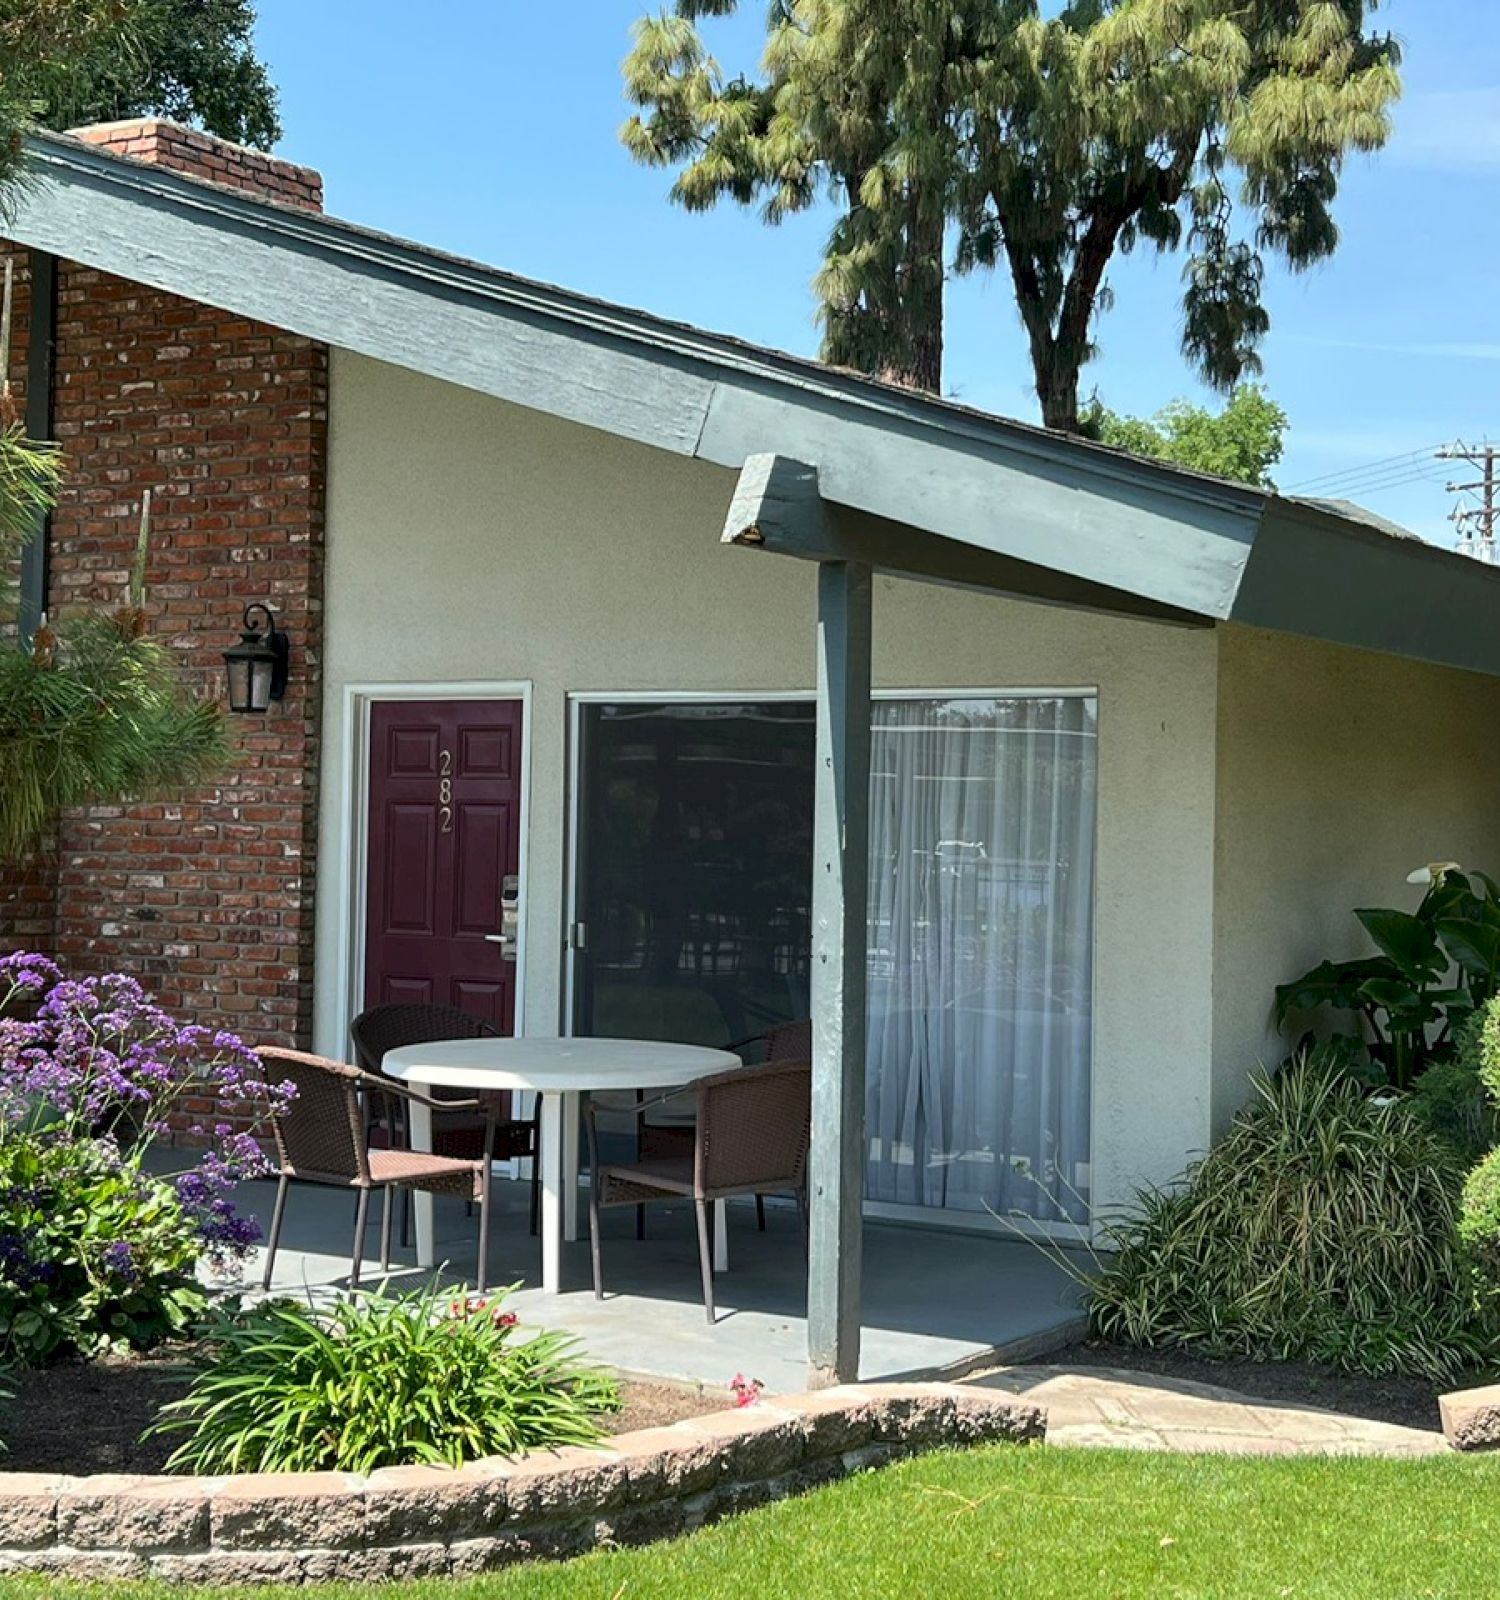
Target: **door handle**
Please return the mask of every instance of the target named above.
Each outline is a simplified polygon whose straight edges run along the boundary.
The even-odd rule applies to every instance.
[[[508,874],[503,878],[500,899],[501,927],[499,932],[485,935],[486,941],[500,944],[503,959],[516,960],[516,946],[519,928],[519,881],[517,875]]]

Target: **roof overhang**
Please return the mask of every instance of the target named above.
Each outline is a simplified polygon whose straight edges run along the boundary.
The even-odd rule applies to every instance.
[[[763,545],[813,559],[856,559],[911,576],[1174,623],[1240,621],[1500,675],[1500,573],[1323,507],[1276,498],[556,289],[367,230],[112,155],[65,135],[31,140],[31,177],[3,230],[21,244],[542,412],[737,472],[747,495],[756,491],[746,464],[761,456],[817,463],[817,500],[831,511],[818,545],[784,530]]]
[[[1500,676],[1500,571],[1391,530],[1354,510],[1337,510],[1317,502],[1265,495],[1247,530],[1225,531],[1220,558],[1233,583],[1212,609],[1181,609],[1157,599],[1165,584],[1113,589],[1043,564],[1022,562],[985,545],[942,537],[913,539],[908,529],[824,501],[817,467],[794,459],[769,455],[750,458],[741,472],[722,534],[722,542],[811,560],[859,562],[915,579],[971,587],[1052,603],[1181,625],[1233,622]],[[1140,553],[1143,563],[1172,559],[1165,545]]]

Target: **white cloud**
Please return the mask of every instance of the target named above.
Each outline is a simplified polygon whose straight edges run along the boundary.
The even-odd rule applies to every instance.
[[[1408,96],[1395,110],[1395,134],[1388,151],[1389,158],[1405,166],[1446,169],[1500,168],[1500,86],[1479,89],[1416,92]]]

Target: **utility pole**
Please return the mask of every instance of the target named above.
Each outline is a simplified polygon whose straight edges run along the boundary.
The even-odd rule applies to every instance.
[[[1496,470],[1500,459],[1500,448],[1487,444],[1471,448],[1459,442],[1438,452],[1438,459],[1462,462],[1477,469],[1481,475],[1475,482],[1449,482],[1448,492],[1470,498],[1455,507],[1450,517],[1457,530],[1456,550],[1490,565],[1500,564],[1495,537],[1500,529],[1500,473]]]

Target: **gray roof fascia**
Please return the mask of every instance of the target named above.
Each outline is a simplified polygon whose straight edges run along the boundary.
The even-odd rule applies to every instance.
[[[1228,616],[1249,552],[1263,495],[795,358],[604,304],[327,218],[108,154],[76,139],[51,135],[31,140],[33,178],[4,231],[38,249],[522,405],[737,471],[751,454],[780,451],[816,461],[827,500],[1202,616]]]
[[[1235,621],[1500,674],[1500,647],[1492,643],[1500,573],[1394,532],[1357,508],[1286,499],[1154,462],[538,283],[349,224],[116,156],[64,135],[30,140],[31,176],[2,232],[26,245],[358,353],[740,473],[749,458],[774,453],[816,463],[820,490],[840,539],[885,552],[909,575],[1046,598],[1043,588],[1080,597],[1076,603],[1174,621]]]
[[[1068,572],[1021,561],[936,534],[916,538],[906,525],[828,502],[821,498],[817,468],[776,454],[749,457],[739,477],[720,539],[725,544],[818,562],[855,563],[909,579],[1003,595],[1031,602],[1184,626],[1207,626],[1210,619],[1156,604],[1137,595],[1089,583]]]
[[[1407,534],[1398,536],[1384,519],[1314,501],[1275,497],[1269,503],[1229,621],[1492,675],[1500,675],[1500,571]]]

